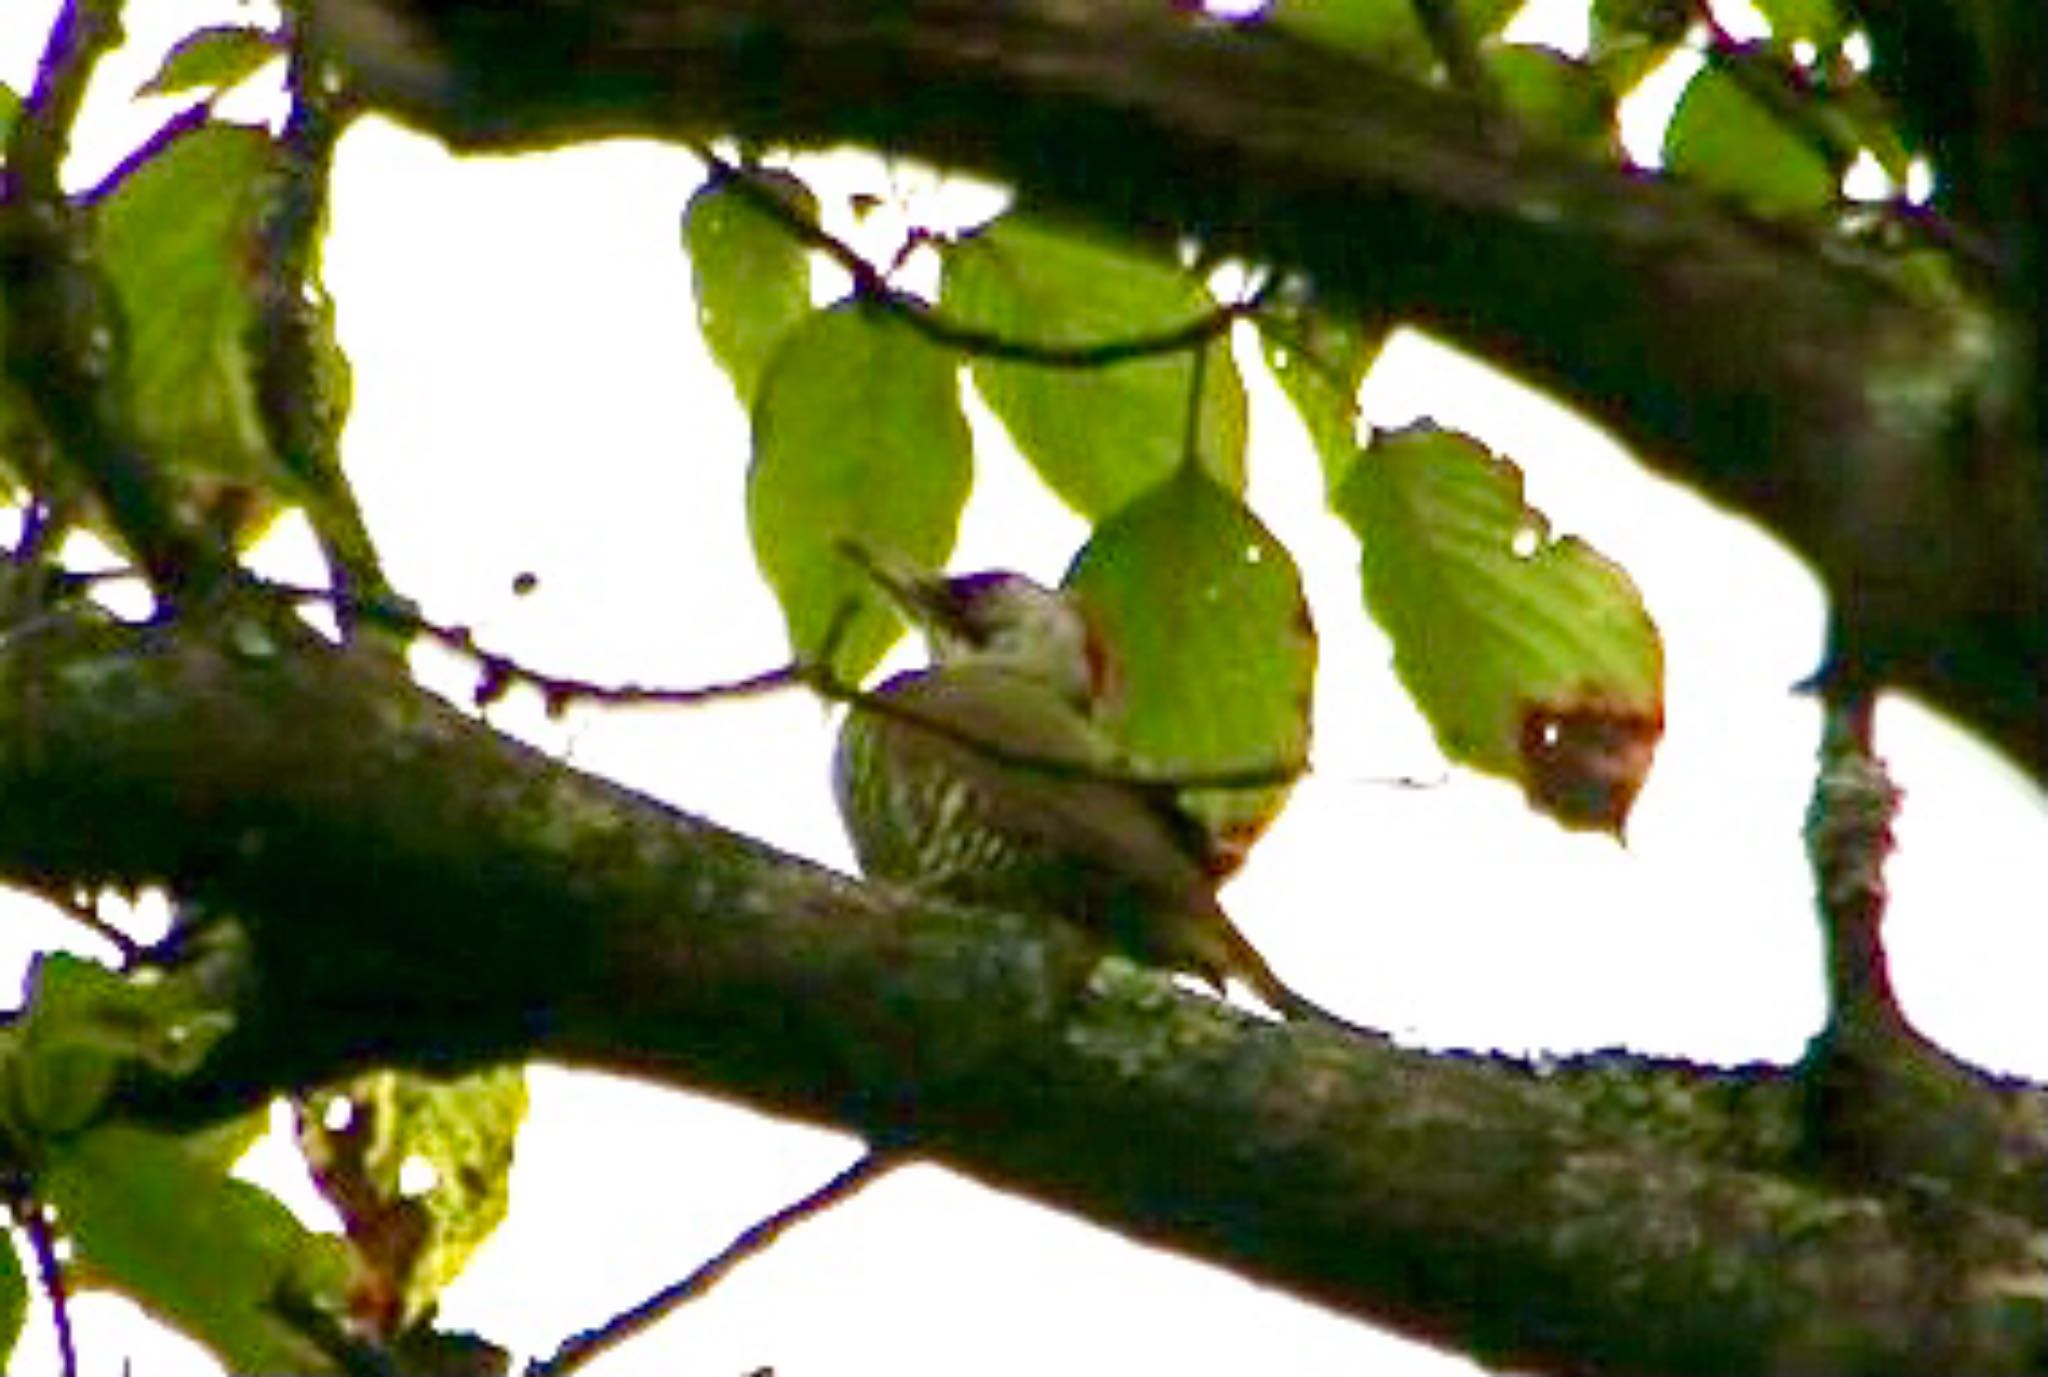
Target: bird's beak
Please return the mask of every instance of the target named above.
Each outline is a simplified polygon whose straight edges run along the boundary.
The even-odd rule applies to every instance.
[[[927,571],[895,552],[873,550],[845,537],[838,542],[841,553],[864,571],[914,625],[925,631],[964,635],[966,631],[962,601],[948,578]]]

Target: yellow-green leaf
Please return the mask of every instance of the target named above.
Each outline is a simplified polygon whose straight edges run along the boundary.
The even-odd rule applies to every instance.
[[[1099,366],[1059,367],[980,356],[971,359],[976,386],[1040,476],[1075,510],[1098,520],[1173,473],[1184,458],[1197,348],[1205,348],[1197,449],[1202,467],[1232,492],[1243,488],[1247,404],[1225,333],[1202,344]],[[941,307],[947,319],[1012,342],[1063,347],[1095,347],[1155,337],[1212,317],[1217,305],[1200,278],[1183,268],[1013,214],[954,244],[945,255]]]
[[[1231,870],[1284,802],[1292,779],[1307,763],[1317,645],[1297,572],[1289,553],[1241,502],[1198,470],[1185,468],[1099,526],[1066,581],[1112,649],[1111,689],[1102,724],[1128,757],[1147,772],[1171,779],[1234,773],[1264,777],[1261,787],[1184,791],[1179,802],[1207,831],[1215,871]]]
[[[344,1219],[356,1257],[359,1289],[394,1298],[398,1308],[391,1322],[408,1328],[424,1317],[506,1215],[515,1144],[528,1107],[524,1069],[510,1065],[449,1079],[392,1071],[371,1072],[310,1096],[299,1139],[316,1181]]]
[[[1416,0],[1275,0],[1265,21],[1294,35],[1382,65],[1426,73],[1437,65],[1437,56],[1416,13]],[[1521,7],[1513,0],[1454,0],[1467,38],[1475,43],[1497,31]]]
[[[1780,216],[1813,214],[1835,203],[1838,181],[1824,154],[1748,95],[1734,79],[1710,66],[1702,69],[1686,87],[1665,133],[1664,154],[1667,170],[1735,199],[1762,215]]]
[[[1360,537],[1366,606],[1394,643],[1396,668],[1450,759],[1518,781],[1535,805],[1568,825],[1619,831],[1648,769],[1663,723],[1661,639],[1627,574],[1577,538],[1552,536],[1545,518],[1524,503],[1520,470],[1463,435],[1423,426],[1379,438],[1361,457],[1338,494],[1337,509]]]
[[[124,974],[67,953],[44,953],[29,968],[27,1009],[0,1044],[0,1111],[13,1134],[30,1141],[53,1139],[81,1130],[100,1114],[118,1076],[134,1066],[167,1077],[188,1074],[230,1027],[230,1014],[178,973]]]
[[[757,201],[756,196],[773,196],[806,221],[815,222],[818,206],[809,188],[791,172],[756,168],[730,177],[713,177],[694,193],[684,215],[684,243],[691,263],[698,322],[709,349],[732,382],[743,406],[754,403],[763,369],[785,333],[811,312],[809,257],[791,229]]]
[[[137,420],[155,453],[173,465],[252,480],[269,478],[272,467],[254,389],[246,341],[254,317],[253,242],[259,198],[273,165],[274,145],[262,130],[238,125],[208,124],[188,129],[135,163],[102,193],[94,210],[102,257],[127,321]]]
[[[1544,137],[1602,157],[1617,156],[1620,148],[1615,106],[1605,79],[1589,65],[1541,45],[1504,44],[1488,46],[1482,53],[1485,66],[1506,106],[1524,126]]]
[[[853,539],[870,549],[895,552],[923,568],[944,567],[972,480],[971,440],[960,406],[956,361],[896,317],[878,308],[850,303],[811,315],[788,333],[764,372],[753,412],[753,458],[748,487],[748,516],[756,558],[782,606],[796,655],[811,662],[830,652],[830,668],[844,681],[862,678],[901,631],[897,616],[867,574],[844,557],[840,543]]]
[[[226,90],[244,81],[282,54],[279,34],[250,25],[223,25],[204,27],[185,36],[168,53],[156,73],[140,88],[139,95],[173,95],[196,89]]]

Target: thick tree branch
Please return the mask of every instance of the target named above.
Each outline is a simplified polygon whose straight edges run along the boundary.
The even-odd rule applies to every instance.
[[[2035,431],[2031,322],[1998,311],[2034,309],[2032,294],[1990,306],[1916,292],[1843,240],[1753,221],[1686,189],[1515,138],[1468,101],[1267,31],[1210,25],[1166,4],[1082,5],[915,0],[879,10],[865,0],[556,0],[514,7],[452,0],[305,0],[313,40],[348,55],[365,95],[464,147],[534,145],[627,132],[688,139],[727,133],[766,143],[864,142],[1007,178],[1037,205],[1138,235],[1189,235],[1215,250],[1306,273],[1325,302],[1413,318],[1551,387],[1615,426],[1651,463],[1765,523],[1818,566],[1836,600],[1838,677],[1906,686],[1971,722],[2048,782],[2048,510]]]
[[[1827,1168],[1864,1148],[1840,1116],[1834,1157],[1813,1158],[1801,1074],[1596,1062],[1541,1076],[1518,1062],[1426,1054],[1245,1016],[1099,957],[1076,929],[912,903],[816,870],[507,741],[401,680],[373,654],[329,649],[271,608],[252,604],[202,633],[55,619],[17,631],[0,655],[0,870],[41,885],[159,882],[247,923],[255,956],[234,1032],[198,1083],[135,1085],[131,1109],[191,1116],[377,1060],[431,1066],[533,1054],[633,1073],[899,1143],[970,1174],[1428,1339],[1529,1368],[1619,1372],[2032,1371],[2045,1363],[2040,1257],[2028,1250],[2048,1219],[2042,1100],[1950,1064],[1937,1144],[1861,1177]]]

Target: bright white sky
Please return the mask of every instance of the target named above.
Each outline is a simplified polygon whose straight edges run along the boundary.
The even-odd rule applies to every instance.
[[[1303,437],[1255,368],[1253,502],[1302,562],[1324,641],[1316,772],[1227,898],[1238,921],[1283,974],[1321,1002],[1422,1045],[1562,1052],[1614,1045],[1721,1061],[1795,1058],[1819,1021],[1818,950],[1799,838],[1817,724],[1814,707],[1787,690],[1816,664],[1820,595],[1796,561],[1756,531],[1647,476],[1596,430],[1449,352],[1406,337],[1368,380],[1368,418],[1392,426],[1423,415],[1470,429],[1524,465],[1532,502],[1631,571],[1667,637],[1670,731],[1624,847],[1536,820],[1506,785],[1448,772],[1390,674],[1387,646],[1360,612],[1353,544],[1319,505],[1319,478]],[[744,537],[745,420],[697,339],[677,224],[695,164],[674,151],[623,143],[538,160],[460,159],[375,121],[350,135],[338,170],[329,277],[357,380],[346,454],[398,586],[528,664],[589,677],[688,685],[748,673],[786,659],[779,615],[755,576]],[[932,1170],[915,1170],[800,1230],[705,1301],[591,1369],[600,1374],[743,1373],[769,1363],[784,1377],[1145,1372],[1224,1377],[1255,1370],[1451,1373],[1469,1366]],[[537,1353],[666,1283],[854,1156],[853,1143],[672,1093],[542,1069],[507,1226],[446,1300],[445,1319]],[[2048,962],[2048,802],[1995,759],[1909,704],[1885,705],[1881,742],[1906,790],[1890,934],[1902,997],[1927,1032],[1965,1056],[2048,1078],[2036,977]],[[561,726],[518,695],[492,712],[495,724],[728,826],[843,868],[849,860],[825,787],[832,724],[819,704],[795,695],[684,712],[576,713]],[[956,565],[1005,565],[1056,578],[1084,532],[979,422],[985,462]],[[118,1303],[80,1303],[84,1371],[176,1377],[214,1370],[197,1349],[157,1337]],[[26,84],[51,0],[0,8],[0,79]],[[104,109],[85,137],[86,159],[102,166],[175,107]],[[0,961],[79,939],[49,916],[8,906]],[[153,49],[206,16],[197,5],[146,0],[130,21]],[[11,1370],[54,1372],[54,1343],[38,1316]],[[255,1171],[308,1203],[288,1156],[261,1152]],[[470,671],[422,657],[427,678],[460,696]],[[154,63],[139,57],[108,72],[110,87],[130,89]],[[304,541],[276,549],[277,568],[308,576]],[[509,593],[520,571],[539,574],[536,594]],[[1428,790],[1391,787],[1396,776],[1444,780]]]

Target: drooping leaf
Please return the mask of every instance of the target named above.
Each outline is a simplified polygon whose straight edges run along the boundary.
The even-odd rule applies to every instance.
[[[1533,804],[1569,826],[1620,830],[1646,773],[1663,723],[1661,640],[1632,583],[1621,570],[1575,537],[1553,537],[1544,516],[1524,504],[1520,470],[1463,435],[1422,426],[1377,438],[1354,467],[1334,504],[1361,539],[1365,604],[1395,644],[1395,667],[1451,759],[1519,782]]]
[[[811,311],[809,256],[790,229],[756,201],[755,195],[775,196],[808,221],[816,221],[817,205],[811,190],[788,171],[761,169],[741,173],[749,185],[741,185],[738,177],[709,179],[692,197],[684,215],[684,243],[691,262],[699,326],[715,359],[729,376],[743,406],[755,402],[762,372],[784,334]]]
[[[1618,156],[1620,149],[1615,104],[1606,80],[1588,64],[1538,44],[1489,45],[1480,55],[1503,102],[1523,126],[1548,139],[1604,157]]]
[[[282,54],[281,37],[272,31],[249,25],[224,25],[201,28],[185,36],[173,46],[154,75],[138,91],[144,95],[173,95],[197,89],[228,90],[244,81]]]
[[[1835,203],[1838,180],[1823,154],[1745,92],[1734,79],[1708,65],[1686,87],[1665,133],[1664,157],[1667,170],[1733,198],[1761,215],[1780,216],[1814,214]]]
[[[1067,586],[1087,609],[1111,649],[1111,692],[1102,724],[1132,761],[1151,774],[1171,778],[1234,772],[1267,777],[1261,787],[1183,791],[1180,802],[1208,831],[1217,874],[1231,870],[1279,810],[1307,757],[1317,644],[1297,571],[1288,552],[1238,499],[1198,470],[1186,467],[1100,525],[1068,574]]]
[[[1187,270],[1010,214],[946,251],[940,307],[948,319],[1010,341],[1066,347],[1105,345],[1157,336],[1211,317],[1217,306],[1204,284]],[[1057,367],[978,356],[970,361],[976,386],[1040,476],[1070,505],[1089,518],[1101,518],[1175,472],[1183,458],[1196,354],[1193,347],[1097,367]],[[1225,335],[1210,337],[1202,377],[1198,453],[1203,467],[1232,492],[1243,488],[1247,404]]]
[[[75,1284],[117,1290],[211,1349],[231,1371],[317,1373],[336,1370],[329,1358],[277,1313],[278,1296],[285,1293],[340,1314],[345,1268],[336,1239],[308,1233],[281,1203],[259,1188],[228,1176],[214,1163],[196,1158],[177,1137],[115,1122],[65,1141],[46,1156],[37,1184],[75,1250],[70,1274]]]
[[[960,405],[956,362],[902,321],[877,308],[851,303],[813,314],[789,332],[764,372],[753,412],[753,458],[748,487],[748,516],[756,558],[782,605],[796,656],[814,662],[830,650],[830,668],[841,680],[858,681],[901,631],[898,618],[869,576],[846,558],[839,547],[849,538],[875,550],[894,551],[923,568],[944,567],[971,482],[971,440]]]
[[[517,1066],[495,1068],[449,1080],[393,1071],[371,1072],[310,1096],[299,1141],[318,1186],[342,1217],[355,1261],[349,1313],[381,1334],[395,1337],[421,1320],[505,1216],[515,1141],[528,1105],[524,1071]]]
[[[274,146],[265,132],[244,125],[207,124],[190,127],[129,166],[99,195],[94,214],[104,266],[118,294],[129,331],[137,419],[154,446],[171,463],[254,479],[264,477],[270,461],[248,366],[246,335],[253,317],[253,237],[258,196],[273,167]]]
[[[1358,450],[1358,391],[1386,339],[1386,323],[1336,317],[1311,304],[1263,311],[1260,318],[1265,357],[1281,387],[1301,417],[1321,462],[1326,492],[1334,493]]]
[[[128,163],[95,197],[94,214],[102,260],[126,321],[135,423],[153,459],[172,475],[196,512],[218,515],[239,538],[253,538],[282,499],[317,506],[329,497],[274,458],[262,418],[251,351],[257,332],[256,235],[261,204],[276,167],[277,149],[266,131],[242,125],[209,123],[184,125]],[[347,375],[330,332],[320,376],[332,385]],[[346,406],[345,383],[324,404]]]

